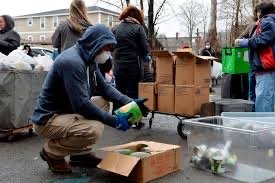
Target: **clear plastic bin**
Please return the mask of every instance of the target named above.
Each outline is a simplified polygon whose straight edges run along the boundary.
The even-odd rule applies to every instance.
[[[221,115],[221,116],[226,117],[242,119],[248,120],[252,120],[260,122],[275,123],[275,113],[273,112],[223,112]]]
[[[275,159],[274,155],[275,145],[275,125],[269,123],[247,120],[222,117],[212,117],[192,119],[187,119],[182,122],[186,125],[189,154],[193,166],[205,170],[240,181],[252,183],[263,182],[270,179],[275,180]],[[213,160],[217,159],[217,156],[222,159],[224,169],[220,168],[219,171],[213,171]]]

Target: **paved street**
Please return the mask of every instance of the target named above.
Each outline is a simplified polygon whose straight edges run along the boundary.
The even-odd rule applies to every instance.
[[[5,142],[5,138],[0,141],[0,183],[44,183],[42,182],[50,183],[86,183],[90,182],[103,183],[111,183],[109,182],[124,183],[128,182],[119,177],[113,175],[113,174],[97,169],[84,169],[74,168],[73,174],[69,175],[56,175],[49,171],[47,165],[39,156],[39,152],[41,149],[44,140],[36,136],[23,138],[20,137],[13,142]],[[155,115],[152,129],[148,129],[148,118],[144,120],[146,127],[141,130],[130,130],[125,133],[106,127],[103,136],[95,147],[95,150],[97,148],[126,143],[131,141],[148,140],[165,143],[176,144],[181,146],[183,151],[183,169],[179,171],[162,178],[152,181],[152,183],[179,183],[183,182],[188,183],[235,183],[236,181],[215,176],[211,174],[193,169],[189,167],[187,155],[187,142],[178,135],[176,129],[178,121],[175,117],[164,115]],[[265,183],[275,183],[274,179]],[[216,95],[219,95],[219,91],[217,91]],[[99,157],[102,154],[98,153]]]

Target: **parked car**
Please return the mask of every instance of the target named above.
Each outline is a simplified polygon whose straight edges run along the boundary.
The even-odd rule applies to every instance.
[[[31,47],[32,53],[34,57],[36,57],[40,55],[42,56],[46,56],[47,55],[52,58],[53,51],[50,49],[45,48],[41,47]]]

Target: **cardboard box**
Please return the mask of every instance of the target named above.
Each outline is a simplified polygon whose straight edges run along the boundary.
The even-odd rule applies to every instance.
[[[172,113],[174,113],[174,85],[158,85],[158,89],[157,94],[158,92],[157,105],[157,110],[161,112]]]
[[[142,98],[148,98],[148,100],[145,104],[149,109],[153,111],[154,110],[156,110],[156,102],[157,90],[156,86],[157,87],[156,83],[139,83],[139,97]]]
[[[209,102],[209,87],[203,87],[191,85],[176,85],[175,88],[175,113],[180,114],[192,116],[200,114],[201,109],[201,105]]]
[[[157,83],[162,84],[174,84],[174,61],[173,57],[171,53],[167,51],[154,51],[152,52],[153,56],[156,56],[156,79]]]
[[[192,52],[186,51],[178,51],[173,53],[177,55],[176,63],[175,80],[175,85],[184,85],[209,86],[210,82],[211,73],[210,60],[215,59],[214,57],[204,56],[196,56],[191,53]]]
[[[112,172],[126,177],[130,180],[137,183],[144,183],[166,175],[172,172],[178,171],[181,167],[181,158],[182,156],[180,146],[160,143],[149,141],[138,141],[136,142],[132,142],[127,144],[109,147],[101,149],[99,150],[106,152],[106,154],[101,162],[98,166],[98,168]],[[142,159],[135,157],[127,155],[123,155],[113,151],[120,149],[126,149],[124,148],[135,150],[137,149],[138,144],[145,144],[149,146],[145,148],[151,152],[151,156]]]

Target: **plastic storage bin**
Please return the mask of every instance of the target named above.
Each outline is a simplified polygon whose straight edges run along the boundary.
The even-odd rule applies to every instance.
[[[222,51],[222,69],[223,73],[230,74],[235,74],[248,73],[250,69],[248,57],[248,50],[247,48],[229,47],[227,48],[223,48]]]
[[[224,117],[225,117],[241,119],[250,120],[252,120],[260,122],[273,123],[275,124],[275,113],[273,112],[224,112],[220,115]]]
[[[222,112],[253,112],[254,102],[249,101],[240,99],[221,99],[216,101],[215,100],[216,114],[217,115],[221,115]]]
[[[205,118],[189,119],[182,121],[186,125],[189,154],[193,166],[230,178],[243,182],[255,183],[258,182],[263,182],[270,179],[275,182],[275,159],[274,155],[275,141],[275,125],[268,123],[236,119],[221,117],[209,117]],[[213,169],[214,165],[214,160],[221,159],[220,168],[216,169]]]

